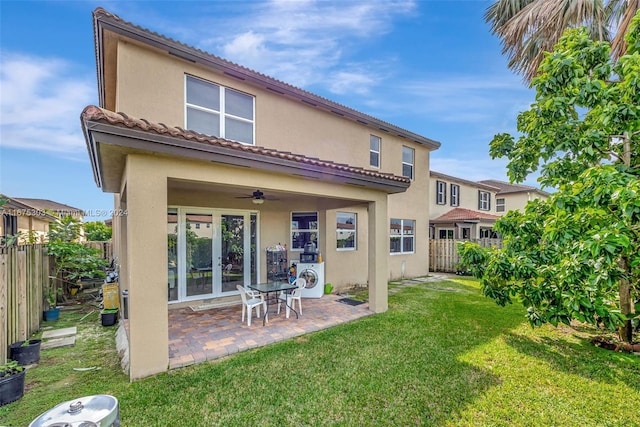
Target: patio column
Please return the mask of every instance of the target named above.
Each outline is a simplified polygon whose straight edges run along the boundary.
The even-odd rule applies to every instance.
[[[166,234],[167,196],[167,178],[163,168],[158,167],[152,157],[130,154],[127,158],[126,173],[126,200],[127,212],[126,231],[127,235],[126,248],[129,297],[129,337],[130,379],[134,380],[168,370],[168,351],[167,240]]]
[[[384,312],[388,309],[388,288],[387,283],[388,279],[389,241],[389,226],[387,206],[387,196],[383,195],[379,200],[369,203],[368,209],[369,223],[368,221],[369,229],[368,252],[369,254],[368,265],[369,309],[377,313]]]

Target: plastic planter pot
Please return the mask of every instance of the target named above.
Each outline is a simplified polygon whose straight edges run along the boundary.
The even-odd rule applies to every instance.
[[[7,365],[0,366],[0,406],[2,406],[20,399],[24,395],[25,377],[26,369],[22,369],[19,373],[18,370]]]
[[[102,326],[111,326],[115,324],[117,320],[118,313],[118,309],[105,309],[101,311],[101,320]]]
[[[59,315],[60,309],[57,307],[44,311],[44,320],[47,321],[55,321],[59,319]]]
[[[10,359],[14,360],[20,365],[24,366],[39,362],[40,358],[40,354],[41,340],[37,339],[33,339],[31,340],[21,341],[14,343],[9,346],[10,352]]]

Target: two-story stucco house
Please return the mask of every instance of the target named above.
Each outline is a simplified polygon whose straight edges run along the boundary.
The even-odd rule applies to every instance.
[[[289,262],[299,259],[306,244],[314,242],[323,257],[325,280],[339,289],[355,284],[368,285],[370,310],[381,313],[387,309],[387,280],[428,274],[429,155],[440,143],[145,29],[99,8],[93,12],[98,82],[99,106],[87,106],[80,116],[97,185],[102,191],[115,194],[114,248],[118,258],[121,288],[128,290],[128,338],[131,380],[168,369],[168,309],[196,305],[239,301],[238,292],[228,281],[246,285],[267,280],[266,249],[274,245],[287,245]],[[191,271],[208,268],[210,272],[194,287]]]
[[[472,239],[495,238],[500,237],[493,229],[496,220],[511,210],[523,210],[529,200],[548,197],[548,193],[531,186],[512,184],[498,180],[484,180],[475,182],[434,171],[430,171],[430,178],[431,192],[429,197],[430,209],[430,238],[437,239]]]
[[[500,188],[485,184],[471,181],[430,170],[431,191],[429,196],[430,212],[430,238],[439,239],[470,239],[491,238],[498,237],[492,228],[499,216],[496,211],[494,200]]]

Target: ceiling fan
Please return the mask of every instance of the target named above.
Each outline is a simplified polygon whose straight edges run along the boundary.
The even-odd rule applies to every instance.
[[[235,198],[248,199],[252,199],[252,203],[255,204],[260,204],[264,203],[265,200],[280,200],[276,198],[269,196],[265,196],[263,192],[259,190],[257,190],[252,193],[252,195],[246,196],[239,196]]]

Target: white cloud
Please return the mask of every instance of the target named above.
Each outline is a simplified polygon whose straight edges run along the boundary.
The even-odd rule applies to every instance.
[[[2,96],[0,100],[0,115],[2,119],[0,127],[1,146],[31,150],[39,150],[59,153],[84,155],[85,145],[79,122],[79,115],[85,106],[92,103],[95,96],[95,83],[89,77],[73,75],[74,65],[59,59],[13,54],[3,54],[0,60],[2,67],[0,71],[0,85]]]
[[[238,19],[232,19],[222,24],[224,29],[216,24],[216,33],[227,36],[193,37],[198,40],[204,40],[199,47],[212,52],[220,51],[221,56],[294,85],[302,87],[321,85],[328,87],[330,91],[341,94],[348,86],[359,93],[367,93],[379,80],[382,76],[360,70],[374,69],[368,59],[359,64],[352,63],[348,70],[344,69],[345,58],[356,48],[355,44],[367,39],[380,37],[390,31],[396,18],[412,13],[415,9],[414,1],[337,2],[321,1],[283,1],[270,1],[247,12]]]

